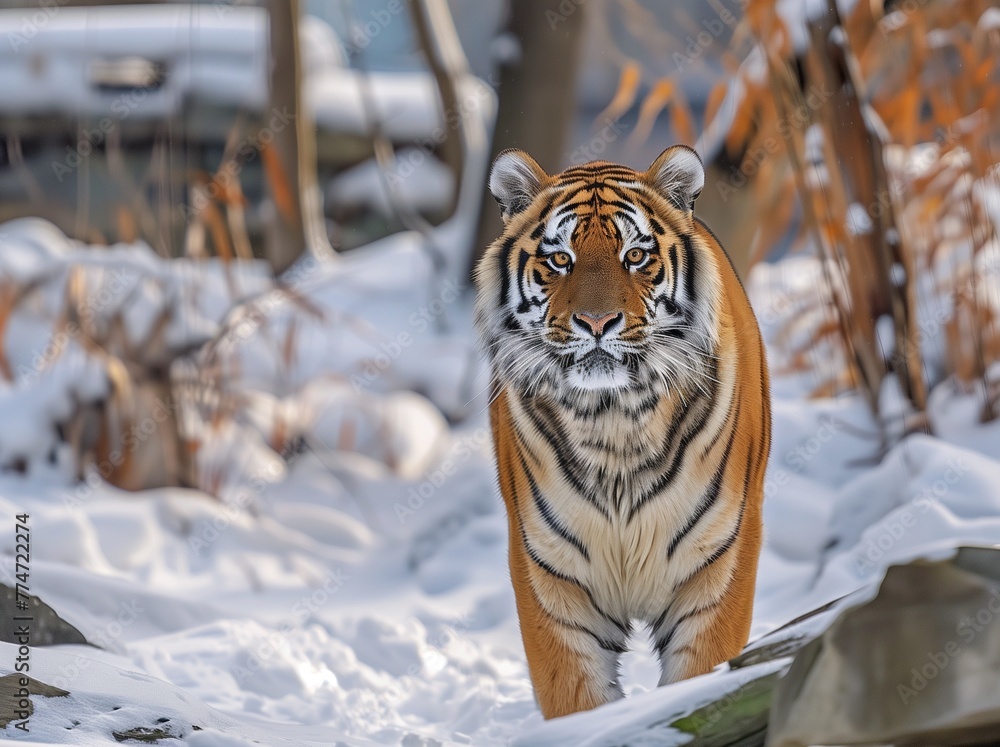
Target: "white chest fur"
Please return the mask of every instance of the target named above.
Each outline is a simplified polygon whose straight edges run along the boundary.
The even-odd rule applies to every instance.
[[[663,610],[676,586],[703,561],[703,549],[716,543],[726,528],[709,514],[690,535],[684,532],[712,480],[712,468],[699,457],[727,414],[728,402],[670,402],[668,398],[645,410],[640,402],[633,410],[610,408],[605,412],[584,411],[576,414],[555,404],[513,400],[511,405],[533,477],[530,493],[521,510],[525,534],[535,554],[554,570],[587,586],[600,606],[623,617],[650,620]]]

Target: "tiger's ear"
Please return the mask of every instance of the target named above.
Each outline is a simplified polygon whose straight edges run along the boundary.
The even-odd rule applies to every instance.
[[[490,192],[499,204],[504,222],[508,222],[513,216],[527,208],[540,192],[543,185],[549,178],[545,171],[525,152],[515,149],[508,149],[501,152],[494,161],[490,174],[489,183]]]
[[[703,189],[705,178],[704,166],[700,157],[693,149],[683,145],[674,145],[661,153],[646,172],[645,177],[647,182],[671,202],[678,209],[689,213],[693,212],[695,201]]]

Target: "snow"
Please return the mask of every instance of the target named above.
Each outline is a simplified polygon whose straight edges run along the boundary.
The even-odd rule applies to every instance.
[[[793,48],[797,51],[803,51],[808,45],[808,22],[821,17],[825,13],[826,3],[822,0],[779,0],[777,7],[777,13],[784,23],[789,34]]]
[[[358,208],[371,205],[385,217],[392,217],[397,205],[405,205],[407,209],[424,212],[437,211],[442,212],[447,205],[454,189],[454,178],[447,166],[429,152],[413,147],[404,147],[395,152],[392,164],[383,174],[374,159],[370,159],[339,174],[330,181],[327,190],[327,201],[337,208]]]
[[[991,30],[1000,28],[1000,8],[988,8],[984,10],[977,23],[977,27],[986,30]]]
[[[827,0],[779,0],[776,9],[789,34],[793,49],[797,52],[803,52],[809,44],[809,25],[822,18],[827,12]],[[848,18],[856,4],[856,0],[837,0],[837,7],[842,19]],[[832,31],[832,37],[834,41],[842,40],[842,31],[838,31],[836,26]]]
[[[348,55],[341,40],[329,25],[320,19],[310,15],[303,15],[300,20],[301,25],[299,33],[301,45],[303,72],[307,77],[316,75],[327,69],[333,69],[339,67],[346,67],[348,63]]]
[[[267,102],[266,12],[262,8],[204,5],[117,6],[112,8],[66,8],[53,3],[36,10],[18,9],[0,11],[0,34],[8,43],[0,45],[0,85],[6,93],[2,105],[7,114],[43,114],[55,112],[102,117],[111,112],[115,118],[138,117],[165,118],[176,115],[190,96],[259,111]],[[148,60],[164,67],[163,84],[103,88],[94,77],[98,69],[93,63],[128,60]]]
[[[307,81],[306,99],[312,108],[317,125],[322,128],[368,137],[374,134],[376,122],[379,133],[394,141],[418,141],[424,148],[431,148],[443,141],[448,128],[454,128],[449,118],[477,118],[483,121],[491,121],[495,105],[495,92],[485,83],[469,75],[458,78],[456,89],[459,111],[449,113],[447,118],[442,115],[434,78],[423,72],[375,73],[344,68],[327,68]]]
[[[0,88],[5,92],[0,108],[6,115],[50,115],[58,112],[76,118],[87,116],[108,120],[176,118],[194,101],[260,112],[268,103],[267,28],[266,9],[235,3],[214,3],[72,8],[53,3],[37,10],[0,10],[0,37],[9,43],[0,44]],[[351,70],[343,43],[328,24],[317,18],[305,15],[300,31],[305,79],[304,98],[318,127],[336,132],[371,137],[377,122],[379,133],[396,142],[418,142],[427,150],[440,143],[456,117],[492,121],[496,95],[487,84],[468,74],[457,80],[458,111],[443,114],[434,78],[426,72],[390,72]],[[103,85],[101,71],[119,72],[146,62],[162,68],[162,80]]]
[[[70,691],[64,698],[35,697],[30,739],[36,744],[118,744],[111,732],[160,725],[184,744],[215,747],[252,744],[548,745],[681,744],[688,737],[666,726],[673,719],[782,668],[788,659],[734,670],[723,667],[701,678],[657,690],[655,661],[641,636],[624,662],[627,699],[597,711],[543,724],[528,681],[506,562],[507,526],[495,483],[485,406],[488,379],[473,351],[469,289],[438,276],[426,237],[402,233],[329,262],[306,257],[285,277],[286,293],[254,271],[237,277],[235,294],[218,266],[166,262],[140,244],[101,250],[77,246],[42,220],[2,225],[1,277],[41,283],[35,295],[12,314],[3,346],[16,380],[0,384],[0,454],[30,459],[27,474],[0,473],[0,514],[10,528],[15,514],[28,512],[32,541],[30,588],[99,647],[64,646],[31,649],[31,676]],[[936,436],[910,435],[878,461],[875,423],[858,396],[806,400],[815,372],[782,374],[775,341],[792,318],[804,326],[821,321],[813,309],[822,274],[818,259],[799,255],[756,268],[747,284],[772,351],[774,440],[765,489],[766,544],[761,559],[752,636],[755,640],[843,594],[869,594],[888,564],[919,556],[940,556],[961,542],[995,543],[1000,536],[1000,423],[978,423],[982,394],[943,383],[931,392],[929,414]],[[63,459],[47,467],[46,452],[60,445],[53,426],[74,402],[101,398],[108,378],[72,340],[59,356],[40,356],[60,311],[69,264],[83,265],[94,290],[109,287],[112,268],[134,273],[127,292],[111,293],[94,314],[98,325],[122,311],[130,320],[128,335],[140,342],[164,304],[184,298],[175,344],[202,345],[194,361],[225,372],[222,393],[240,406],[214,427],[210,402],[190,415],[212,432],[199,455],[204,473],[226,476],[209,489],[166,488],[128,493],[106,484],[92,471],[79,483]],[[11,580],[14,533],[0,533],[1,575]],[[0,674],[10,672],[11,645],[1,645]],[[240,298],[251,305],[226,312]]]
[[[848,208],[847,221],[846,221],[849,232],[854,236],[858,236],[870,234],[872,230],[872,222],[867,210],[864,206],[857,202],[852,202]]]

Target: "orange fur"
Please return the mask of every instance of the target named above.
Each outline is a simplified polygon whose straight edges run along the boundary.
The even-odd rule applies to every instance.
[[[661,661],[661,684],[701,674],[739,653],[748,638],[760,544],[764,473],[770,445],[770,408],[766,357],[754,313],[722,247],[690,210],[701,184],[692,152],[673,148],[642,173],[605,163],[589,164],[550,178],[525,154],[500,155],[490,184],[505,214],[505,233],[489,248],[478,270],[477,322],[494,367],[495,396],[490,409],[501,490],[509,520],[510,569],[528,664],[539,705],[546,719],[588,709],[621,696],[616,667],[635,619],[650,626]],[[614,321],[605,336],[582,317]],[[589,346],[607,351],[580,353]]]

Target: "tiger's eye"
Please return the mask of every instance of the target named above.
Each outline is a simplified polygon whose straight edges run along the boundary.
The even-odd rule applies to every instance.
[[[558,268],[564,268],[568,267],[571,261],[570,255],[565,252],[556,252],[551,255],[549,259],[552,265]]]
[[[647,255],[644,250],[637,248],[633,248],[626,252],[625,258],[628,263],[632,265],[637,265],[643,262]]]

